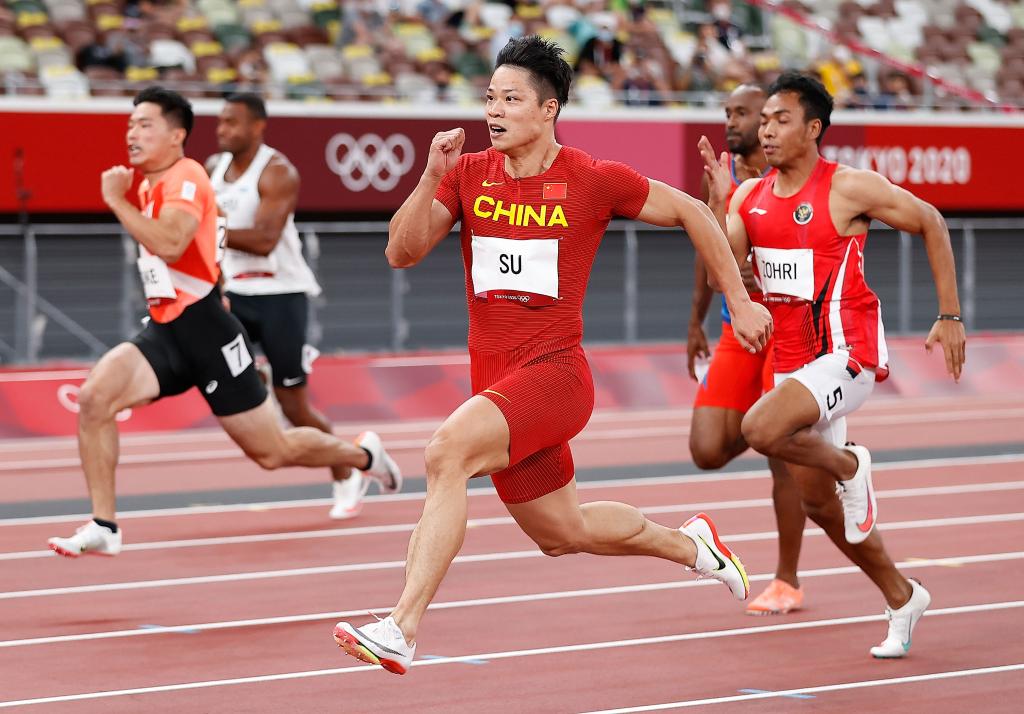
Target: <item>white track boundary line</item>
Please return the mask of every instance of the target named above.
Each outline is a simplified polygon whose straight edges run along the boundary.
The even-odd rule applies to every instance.
[[[1024,668],[1024,663],[962,670],[952,670],[940,672],[883,679],[859,681],[769,692],[746,694],[696,700],[689,700],[667,703],[587,712],[586,714],[627,714],[685,708],[735,702],[783,697],[801,694],[809,694],[930,681],[1018,671]]]
[[[766,468],[724,473],[719,472],[624,478],[577,482],[577,490],[585,490],[622,487],[635,488],[670,485],[727,482],[760,479],[771,475]],[[236,504],[179,507],[125,511],[118,514],[118,521],[135,518],[230,513],[248,511],[329,506],[332,502],[330,498],[320,498]],[[873,462],[872,472],[899,471],[960,466],[977,466],[1000,465],[1024,461],[1024,451],[1004,454]],[[82,521],[91,518],[90,513],[0,519],[0,527]],[[365,504],[401,501],[421,501],[426,497],[424,492],[368,496],[363,500]],[[469,487],[469,497],[492,496],[497,492],[491,487]]]
[[[1018,419],[1024,415],[1024,407],[999,410],[981,410],[943,411],[925,414],[915,413],[902,415],[872,416],[850,422],[855,426],[876,426],[929,423],[957,423],[969,421],[1008,419]],[[123,454],[119,457],[118,466],[153,465],[198,461],[249,460],[237,446],[225,444],[229,448],[213,450],[199,450],[181,449],[169,452]],[[669,425],[621,429],[587,429],[573,439],[573,443],[672,436],[681,438],[689,435],[689,426]],[[59,458],[33,458],[14,461],[0,461],[0,472],[75,469],[80,467],[80,459],[76,456]],[[388,441],[386,445],[389,451],[420,450],[426,447],[428,439],[424,437]]]
[[[918,410],[927,413],[956,410],[998,412],[1021,407],[1018,399],[982,398],[983,406],[978,407],[972,403],[966,406],[962,398],[912,398],[879,396],[857,411],[858,418],[871,419],[877,413],[889,413],[899,411],[910,413]],[[225,445],[232,443],[223,430],[214,426],[173,431],[129,432],[121,435],[122,448],[168,445],[195,442],[219,442]],[[664,408],[632,409],[611,408],[595,410],[588,424],[654,421],[692,422],[692,407],[668,407]],[[341,422],[334,423],[334,431],[339,437],[371,429],[383,435],[433,431],[444,421],[443,417],[416,420]],[[11,438],[0,441],[0,452],[50,450],[63,448],[77,450],[77,437],[70,436],[34,436]]]
[[[472,660],[498,660],[626,647],[664,644],[678,642],[753,635],[774,632],[860,624],[885,620],[885,615],[869,615],[792,623],[620,640],[563,645],[549,647],[416,660],[412,664],[413,668],[461,663]],[[353,673],[378,670],[374,665],[348,667],[185,683],[128,689],[93,692],[0,702],[0,708],[144,694],[276,681]],[[925,613],[924,617],[936,617],[1011,609],[1024,607],[1024,600],[936,609]]]
[[[121,630],[0,641],[0,648],[28,646],[132,637],[140,637],[179,633],[183,631],[204,631],[333,620],[352,617],[362,617],[368,614],[388,614],[393,609],[390,605],[341,611],[190,624],[172,625],[156,628]],[[696,580],[674,581],[491,597],[433,603],[428,606],[429,611],[566,599],[684,589],[714,585],[713,580]],[[908,561],[897,564],[899,568],[909,570],[926,568],[982,564],[1024,559],[1024,551],[960,556]],[[841,566],[799,571],[800,578],[820,578],[856,574],[861,572],[857,566]],[[766,573],[748,576],[750,582],[770,581],[775,574]]]
[[[148,551],[272,542],[278,542],[410,532],[415,528],[416,522],[384,525],[284,532],[131,543],[123,547],[122,552]],[[1024,480],[984,483],[882,490],[876,491],[877,497],[885,499],[1009,491],[1024,489]],[[663,514],[746,509],[769,507],[773,504],[770,498],[717,501],[637,507],[646,514]],[[54,557],[50,549],[37,550],[0,553],[0,561],[33,559]],[[513,517],[499,517],[470,519],[467,523],[468,528],[516,525]]]
[[[263,571],[255,571],[139,581],[133,581],[0,592],[0,600],[6,600],[88,593],[131,590],[256,580],[394,569],[404,569],[407,562],[395,560]],[[986,525],[998,522],[1024,521],[1024,512],[979,516],[964,516],[879,524],[878,529],[887,531],[940,527]],[[507,551],[457,556],[452,564],[490,562],[547,557],[539,550]],[[775,531],[727,535],[724,540],[731,542],[747,542],[773,540],[778,537]],[[805,530],[804,537],[818,537],[825,533],[819,528]]]

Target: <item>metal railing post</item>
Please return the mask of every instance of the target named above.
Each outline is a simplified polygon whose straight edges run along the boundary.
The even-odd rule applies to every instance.
[[[138,279],[138,274],[135,268],[135,261],[138,255],[135,241],[123,230],[120,235],[124,259],[124,267],[121,280],[121,293],[119,310],[120,314],[120,335],[122,339],[129,339],[137,332],[138,324],[136,318],[136,306]]]
[[[398,352],[404,349],[409,333],[409,324],[404,314],[404,296],[410,289],[406,275],[406,271],[401,269],[391,269],[391,314],[392,336],[392,351]]]
[[[962,301],[963,317],[968,327],[973,328],[976,311],[976,248],[974,228],[970,222],[963,224],[963,246],[964,262],[962,274]]]
[[[45,318],[37,323],[38,264],[37,246],[33,229],[26,223],[23,227],[23,290],[19,292],[16,300],[17,312],[15,327],[15,354],[18,361],[29,363],[37,361],[42,330],[45,326]]]
[[[307,327],[307,340],[310,345],[317,346],[322,342],[323,331],[319,316],[321,305],[324,299],[322,295],[320,297],[308,300],[307,315],[308,322]],[[303,235],[303,247],[307,263],[319,282],[318,262],[321,252],[318,234],[313,229],[307,229]]]
[[[636,229],[634,225],[630,224],[625,227],[624,254],[624,306],[623,310],[624,330],[624,338],[626,343],[636,343],[638,336],[638,238]]]
[[[904,231],[900,231],[899,252],[899,283],[898,287],[899,303],[899,333],[909,333],[911,329],[912,294],[912,236]]]

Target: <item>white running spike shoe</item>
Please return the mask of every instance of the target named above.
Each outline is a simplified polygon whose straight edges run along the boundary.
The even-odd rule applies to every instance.
[[[877,503],[871,475],[871,456],[867,448],[850,443],[844,447],[857,458],[858,466],[854,477],[845,481],[839,481],[837,490],[844,510],[845,538],[849,544],[858,544],[864,541],[870,534],[877,522]]]
[[[726,584],[734,596],[742,602],[749,596],[749,582],[742,562],[721,541],[711,518],[703,513],[699,513],[688,520],[679,530],[694,541],[697,549],[697,556],[693,569],[702,577],[712,578]]]
[[[887,607],[886,612],[889,620],[887,636],[879,645],[870,649],[872,656],[879,659],[896,659],[905,657],[911,647],[913,631],[918,621],[923,615],[931,601],[930,593],[918,582],[911,578],[912,594],[907,603],[898,609],[894,610]]]
[[[334,629],[334,638],[337,643],[348,654],[362,661],[380,666],[395,674],[405,674],[411,665],[416,649],[416,644],[408,644],[403,633],[393,617],[389,616],[359,628],[355,627],[347,622],[338,622]]]
[[[369,487],[369,481],[360,470],[353,469],[348,479],[332,481],[333,497],[333,504],[328,517],[337,520],[344,520],[356,517],[362,511],[363,499]]]
[[[400,469],[384,448],[379,435],[372,431],[365,431],[356,438],[355,445],[367,450],[371,456],[370,464],[364,471],[365,475],[379,482],[381,493],[388,494],[398,493],[401,489],[403,481]]]
[[[50,549],[63,556],[74,558],[84,554],[90,554],[112,556],[117,555],[122,549],[122,531],[120,527],[115,534],[109,528],[97,524],[93,519],[78,528],[73,536],[66,538],[56,537],[50,538],[48,542]]]

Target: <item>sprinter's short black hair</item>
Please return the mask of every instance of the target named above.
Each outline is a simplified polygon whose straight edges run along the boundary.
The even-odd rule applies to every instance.
[[[833,99],[820,80],[812,76],[792,71],[781,74],[768,88],[768,96],[786,92],[797,94],[805,116],[806,121],[817,119],[821,121],[822,128],[816,142],[820,145],[826,130],[830,125],[830,118],[834,105]]]
[[[226,98],[226,102],[233,103],[242,104],[246,106],[252,118],[259,120],[266,120],[268,117],[265,104],[262,98],[253,93],[233,93]]]
[[[562,56],[565,51],[559,45],[535,35],[514,39],[510,39],[498,54],[495,67],[506,65],[522,68],[530,73],[532,82],[542,102],[554,97],[559,103],[558,112],[568,101],[568,95],[573,75],[572,69]]]
[[[186,129],[186,141],[191,133],[194,123],[194,114],[190,102],[177,92],[153,85],[142,90],[133,98],[133,105],[137,106],[142,103],[154,103],[161,107],[161,114],[171,125]]]

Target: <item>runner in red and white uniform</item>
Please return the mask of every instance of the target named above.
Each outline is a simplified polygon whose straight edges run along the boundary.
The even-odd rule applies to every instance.
[[[865,402],[876,380],[887,375],[886,352],[879,301],[865,281],[863,255],[867,230],[873,217],[899,230],[922,234],[936,285],[940,313],[928,336],[925,347],[941,344],[950,374],[958,380],[964,360],[965,334],[960,320],[954,261],[945,221],[936,209],[873,171],[858,170],[823,160],[817,149],[830,120],[833,100],[818,80],[787,72],[773,84],[762,112],[760,140],[769,164],[776,169],[764,178],[747,181],[734,194],[728,212],[729,234],[736,256],[745,256],[753,245],[756,270],[775,322],[774,355],[776,386],[752,407],[742,422],[743,437],[759,452],[786,461],[799,487],[805,511],[881,590],[889,607],[888,637],[870,652],[877,658],[903,657],[910,648],[912,630],[931,600],[921,584],[905,579],[894,566],[876,529],[877,506],[871,482],[871,456],[865,447],[846,443],[845,417]],[[724,153],[710,179],[723,187],[728,179]],[[707,153],[704,162],[711,168],[715,158]]]
[[[774,384],[771,343],[763,351],[752,354],[743,349],[733,335],[730,315],[725,300],[721,303],[722,333],[705,373],[697,375],[696,358],[710,356],[703,325],[713,296],[700,255],[696,257],[693,297],[687,340],[688,369],[691,377],[699,382],[692,414],[689,443],[694,464],[703,469],[719,469],[746,451],[748,446],[741,433],[741,423],[745,412]],[[784,614],[802,608],[804,595],[797,571],[804,527],[806,519],[795,483],[780,459],[768,459],[772,475],[772,498],[778,533],[778,555],[775,577],[757,597],[747,604],[746,613],[754,615]],[[745,179],[762,177],[769,169],[758,139],[760,112],[767,97],[763,88],[750,84],[737,87],[725,101],[726,143],[730,155],[728,193],[724,204]],[[752,299],[764,302],[761,290],[754,280],[751,263],[748,258],[740,264],[741,272]],[[703,198],[710,203],[709,182],[706,175],[702,181]],[[700,150],[714,153],[706,138],[702,137]]]
[[[272,469],[290,465],[315,467],[336,466],[360,469],[384,481],[399,482],[401,475],[374,432],[365,432],[354,445],[311,427],[282,429],[276,412],[254,368],[251,345],[239,320],[227,311],[220,296],[218,207],[212,184],[202,166],[184,155],[184,145],[194,124],[191,103],[175,92],[152,86],[136,95],[126,137],[129,162],[146,177],[139,189],[141,212],[125,196],[132,183],[133,169],[118,165],[101,174],[102,197],[125,229],[139,243],[139,269],[150,312],[146,325],[135,337],[112,348],[95,364],[79,393],[78,437],[80,456],[95,516],[69,537],[49,538],[49,548],[68,558],[86,554],[115,555],[121,551],[123,535],[115,520],[115,472],[119,455],[117,413],[198,388],[226,433],[262,468]]]
[[[709,517],[699,513],[677,530],[658,525],[630,505],[608,502],[578,504],[569,440],[585,426],[594,404],[593,382],[581,345],[583,299],[593,260],[608,222],[615,215],[686,229],[730,303],[737,339],[752,350],[762,349],[771,332],[767,309],[750,301],[724,235],[706,206],[679,191],[643,177],[624,164],[599,160],[555,142],[554,123],[567,98],[572,72],[556,45],[534,36],[510,41],[498,56],[485,103],[492,149],[460,156],[465,135],[462,128],[440,133],[433,140],[420,184],[392,219],[387,254],[393,267],[415,266],[459,221],[465,267],[473,396],[455,411],[434,434],[425,451],[428,489],[423,515],[410,541],[404,591],[390,617],[365,627],[339,622],[333,635],[347,653],[403,674],[412,662],[419,623],[465,536],[468,478],[490,473],[498,492],[520,527],[550,556],[582,552],[611,555],[649,555],[671,560],[726,583],[738,600],[747,597],[748,587],[741,563],[718,539]]]

